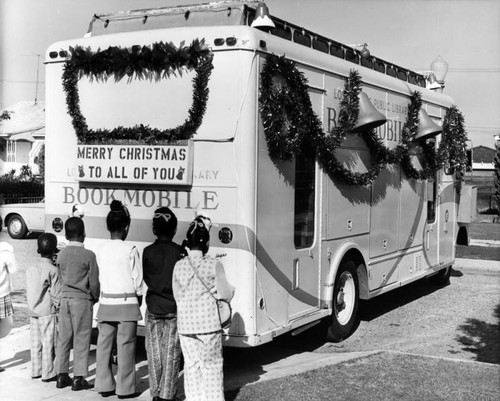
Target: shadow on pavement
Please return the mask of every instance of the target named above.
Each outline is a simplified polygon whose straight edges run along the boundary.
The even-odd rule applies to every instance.
[[[28,361],[30,360],[30,350],[28,349],[16,353],[14,356],[8,359],[0,361],[0,365],[5,369],[10,368],[24,364]]]
[[[360,320],[367,321],[371,321],[383,315],[400,307],[415,301],[421,298],[429,295],[439,290],[445,286],[435,285],[427,278],[422,279],[400,288],[367,301],[360,301]],[[461,277],[463,274],[452,269],[452,275],[455,277]]]
[[[465,324],[458,326],[458,330],[464,333],[463,335],[457,335],[456,340],[463,345],[463,350],[476,354],[476,360],[480,362],[484,362],[496,364],[500,364],[500,344],[498,340],[500,337],[500,303],[495,308],[494,314],[497,321],[497,323],[493,324],[472,318],[467,319]]]

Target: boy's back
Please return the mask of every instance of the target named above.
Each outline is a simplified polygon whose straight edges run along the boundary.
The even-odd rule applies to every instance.
[[[90,299],[96,303],[99,298],[100,288],[99,279],[99,275],[95,253],[85,248],[82,242],[70,241],[67,247],[63,248],[59,253],[57,262],[60,269],[61,287],[61,297],[66,298],[79,298]]]
[[[93,303],[98,301],[100,292],[99,271],[95,255],[92,251],[85,249],[83,243],[85,239],[85,227],[82,219],[77,217],[70,217],[65,223],[65,234],[69,242],[67,247],[60,251],[57,263],[60,269],[61,293],[58,346],[58,369],[57,388],[63,388],[71,385],[72,390],[77,391],[94,387],[85,378],[88,374],[88,368],[89,352],[92,328]],[[69,361],[71,348],[73,348],[73,380],[69,375]]]
[[[40,258],[36,266],[29,267],[26,271],[26,290],[28,310],[30,316],[37,317],[46,316],[57,312],[59,307],[60,287],[58,272],[57,268],[51,263],[50,259],[44,258]]]

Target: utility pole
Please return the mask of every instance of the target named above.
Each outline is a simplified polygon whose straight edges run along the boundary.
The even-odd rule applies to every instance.
[[[36,56],[37,56],[37,65],[36,80],[35,97],[35,103],[36,105],[38,101],[37,97],[38,93],[39,73],[39,65],[40,57],[41,55],[36,53],[32,53]]]

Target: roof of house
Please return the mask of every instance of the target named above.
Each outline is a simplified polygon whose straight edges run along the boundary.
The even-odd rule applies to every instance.
[[[6,108],[0,112],[8,111],[10,115],[10,118],[6,120],[0,121],[0,137],[15,139],[21,139],[33,141],[31,134],[45,127],[45,107],[44,102],[39,102],[35,104],[33,101],[22,101]]]
[[[495,149],[480,145],[482,146],[473,147],[473,154],[472,158],[474,163],[493,163],[494,158],[496,153]]]

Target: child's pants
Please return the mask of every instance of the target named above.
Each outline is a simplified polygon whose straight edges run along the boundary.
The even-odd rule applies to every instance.
[[[51,315],[39,317],[30,317],[31,358],[32,370],[32,377],[37,377],[41,375],[43,380],[51,379],[56,376],[55,365],[54,361],[55,357],[56,325],[56,314],[51,314]]]
[[[57,357],[58,362],[57,373],[69,373],[69,358],[72,344],[73,346],[73,370],[74,376],[88,376],[88,370],[89,351],[91,339],[93,306],[91,299],[69,298],[62,298],[60,303]]]
[[[217,333],[186,335],[180,334],[180,338],[181,346],[184,357],[184,380],[186,401],[224,401],[223,378],[223,363],[221,333]]]
[[[98,338],[96,358],[96,371],[95,390],[98,392],[106,392],[115,390],[117,395],[129,395],[136,392],[135,361],[136,339],[137,321],[129,321],[127,322],[98,322],[98,328],[99,334]],[[116,335],[117,353],[117,370],[116,385],[111,364],[111,354],[115,335]]]
[[[152,398],[157,397],[165,399],[173,399],[176,392],[176,385],[179,373],[181,354],[181,349],[177,327],[177,317],[168,318],[155,315],[147,311],[146,314],[146,348],[148,360],[150,392]]]

